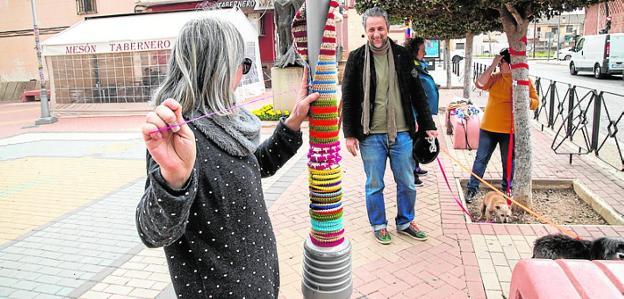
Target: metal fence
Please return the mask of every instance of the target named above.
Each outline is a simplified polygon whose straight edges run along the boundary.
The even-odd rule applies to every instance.
[[[534,114],[534,119],[542,125],[542,130],[546,127],[554,131],[555,135],[550,148],[557,154],[569,155],[571,164],[573,155],[592,154],[621,171],[624,171],[624,160],[620,143],[618,137],[620,122],[624,116],[624,95],[607,92],[541,77],[533,77],[540,101],[539,107]]]
[[[568,155],[571,163],[574,155],[593,154],[603,161],[617,169],[624,172],[624,158],[618,134],[620,128],[624,122],[624,95],[558,81],[542,77],[532,76],[540,102],[539,108],[535,112],[533,116],[536,121],[541,124],[542,130],[549,127],[555,134],[550,148],[557,154]],[[474,62],[472,70],[473,78],[477,78],[488,68],[484,63]]]
[[[475,80],[487,69],[487,65],[482,63],[476,62],[474,62],[472,72],[473,70],[473,78],[475,78]]]

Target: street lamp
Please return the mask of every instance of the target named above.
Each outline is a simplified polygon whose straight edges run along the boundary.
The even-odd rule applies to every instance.
[[[41,117],[37,120],[35,122],[36,125],[49,124],[56,122],[57,118],[50,115],[48,103],[48,96],[47,91],[45,87],[45,78],[43,68],[41,53],[41,47],[40,43],[39,32],[36,9],[36,0],[31,0],[32,15],[33,21],[33,28],[35,39],[35,47],[37,58],[39,78],[40,78],[40,97]]]

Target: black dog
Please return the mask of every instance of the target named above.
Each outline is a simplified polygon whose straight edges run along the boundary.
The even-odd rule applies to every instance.
[[[533,258],[554,259],[576,259],[599,260],[624,260],[624,238],[618,237],[602,237],[592,241],[584,240],[577,240],[564,235],[557,234],[555,235],[548,235],[540,238],[535,241],[533,252]]]

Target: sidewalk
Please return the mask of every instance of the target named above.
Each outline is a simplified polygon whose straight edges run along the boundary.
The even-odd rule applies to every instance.
[[[143,117],[62,118],[55,124],[26,129],[6,123],[29,123],[37,118],[38,110],[28,103],[0,105],[5,113],[4,124],[0,139],[0,298],[174,298],[162,249],[147,249],[139,242],[134,225],[134,208],[142,193],[145,176],[145,150],[138,131]],[[364,201],[364,175],[361,159],[343,151],[345,223],[346,235],[353,244],[353,298],[500,298],[508,292],[512,269],[519,259],[531,256],[533,239],[554,230],[544,225],[500,225],[467,223],[452,197],[459,190],[448,191],[437,165],[427,165],[428,175],[423,178],[425,186],[418,188],[416,221],[431,236],[427,242],[414,241],[396,233],[393,221],[396,211],[396,188],[390,171],[386,171],[386,210],[394,243],[387,246],[377,244],[370,231]],[[263,180],[263,188],[277,238],[281,278],[280,298],[300,298],[303,242],[309,231],[306,155],[305,146],[275,176]],[[622,214],[624,210],[624,180],[590,157],[575,158],[572,165],[568,165],[568,157],[555,155],[550,148],[551,136],[535,127],[532,131],[533,140],[534,174],[535,179],[577,179]],[[583,237],[624,235],[623,226],[573,226],[573,230]],[[451,179],[468,178],[466,174],[446,156],[440,156]],[[498,179],[501,175],[499,154],[495,152],[485,177]],[[448,150],[465,165],[471,165],[475,152]],[[461,95],[461,89],[441,90],[441,107],[454,96]],[[272,128],[268,122],[262,129],[263,138],[272,132]],[[437,121],[440,132],[444,132],[441,113]],[[451,147],[447,137],[441,139],[442,146]],[[30,116],[18,117],[20,110]]]

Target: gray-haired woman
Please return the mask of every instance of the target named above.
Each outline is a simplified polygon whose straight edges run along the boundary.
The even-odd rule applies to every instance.
[[[305,79],[302,83],[301,96],[288,118],[280,121],[271,137],[259,145],[260,121],[243,108],[234,108],[236,101],[233,92],[239,84],[242,75],[249,71],[252,62],[243,56],[244,44],[241,35],[230,22],[218,19],[207,18],[189,21],[183,28],[172,51],[167,77],[154,97],[157,107],[147,117],[141,131],[147,148],[147,178],[145,190],[136,210],[136,223],[141,240],[149,247],[163,247],[177,297],[190,298],[274,298],[278,296],[279,284],[279,272],[275,238],[263,197],[260,178],[272,175],[295,153],[302,143],[300,124],[307,116],[310,103],[318,98],[318,94],[306,95]],[[216,114],[187,124],[183,121],[210,113]]]

